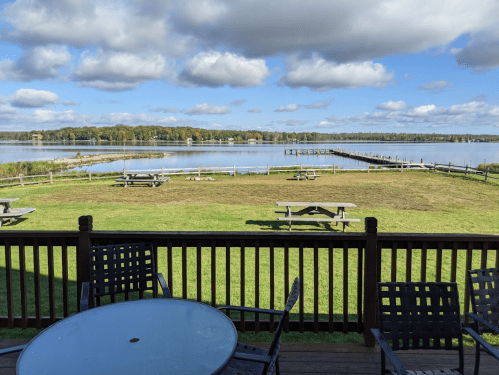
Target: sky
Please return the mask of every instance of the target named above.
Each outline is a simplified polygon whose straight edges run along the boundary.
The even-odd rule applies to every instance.
[[[354,132],[470,134],[499,134],[499,0],[384,1],[378,0],[170,0],[166,1],[124,0],[28,0],[0,1],[0,131],[50,130],[64,127],[130,125],[188,126],[207,129],[337,133]]]

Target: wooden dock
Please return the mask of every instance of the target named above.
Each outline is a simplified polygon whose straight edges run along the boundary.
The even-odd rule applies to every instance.
[[[281,375],[312,374],[353,374],[380,375],[380,347],[368,348],[361,344],[344,343],[340,344],[320,343],[282,343],[279,358]],[[424,370],[449,367],[454,368],[458,366],[458,354],[454,351],[427,351],[420,350],[412,352],[400,351],[397,354],[407,369],[419,369]],[[16,375],[15,365],[20,353],[13,353],[0,357],[0,375]],[[483,352],[480,363],[480,375],[497,375],[498,362]],[[474,360],[474,348],[464,347],[464,356],[465,374],[473,374]],[[0,348],[25,344],[30,340],[15,339],[17,340],[0,340]],[[271,343],[248,343],[248,344],[268,349]]]

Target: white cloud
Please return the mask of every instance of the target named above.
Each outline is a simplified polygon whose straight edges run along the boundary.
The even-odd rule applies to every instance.
[[[257,108],[252,108],[247,111],[250,113],[260,113],[262,112],[261,109]]]
[[[40,46],[24,50],[21,55],[16,61],[6,60],[0,61],[0,80],[7,81],[21,81],[26,82],[38,79],[54,78],[59,76],[59,69],[65,67],[71,60],[71,56],[66,47],[62,46],[52,46]]]
[[[313,104],[303,105],[304,108],[309,109],[327,109],[331,103],[333,101],[331,100],[323,100],[325,101],[320,101],[312,103]]]
[[[255,0],[251,1],[225,0],[185,0],[177,4],[175,27],[179,30],[197,37],[201,45],[213,48],[222,47],[243,52],[245,56],[273,56],[283,53],[317,53],[328,59],[339,62],[366,61],[400,53],[416,53],[451,43],[462,35],[475,32],[496,23],[498,18],[499,4],[496,0],[481,0],[479,6],[472,0],[444,0],[436,2],[425,2],[410,0],[391,1],[379,0],[361,0],[348,2],[336,0],[281,1]]]
[[[414,76],[408,73],[405,73],[404,78],[406,80],[414,78]]]
[[[213,51],[200,53],[185,63],[185,68],[178,78],[180,84],[186,86],[199,86],[218,87],[226,85],[233,87],[251,87],[263,85],[263,80],[269,77],[270,73],[263,59],[250,59],[231,53],[222,53]]]
[[[0,105],[0,114],[11,114],[16,113],[16,109],[6,105]]]
[[[392,110],[394,111],[407,109],[408,107],[406,103],[402,100],[397,102],[389,101],[381,104],[376,107],[377,109],[386,110]]]
[[[180,36],[172,31],[168,23],[170,13],[172,9],[171,3],[165,2],[114,0],[106,2],[95,0],[80,1],[68,0],[19,0],[4,6],[4,20],[9,22],[13,29],[5,33],[5,37],[23,44],[31,45],[52,43],[59,44],[66,44],[80,48],[85,48],[89,46],[98,46],[108,49],[137,52],[154,49],[178,56],[183,54],[192,47],[192,38]]]
[[[469,39],[467,45],[463,48],[452,48],[450,51],[456,58],[458,64],[472,69],[479,72],[499,68],[499,24],[495,22],[495,24],[483,30],[473,33]],[[499,15],[496,13],[496,19]]]
[[[274,110],[274,112],[293,112],[298,110],[301,106],[300,104],[289,104],[285,106],[282,106]]]
[[[57,94],[48,91],[29,89],[21,89],[16,91],[14,95],[9,98],[10,104],[15,107],[28,108],[36,108],[54,104],[58,102],[59,98]]]
[[[325,59],[314,56],[314,58],[305,60],[290,59],[287,73],[280,78],[280,83],[294,88],[303,87],[307,87],[315,91],[327,91],[332,89],[345,88],[353,89],[367,86],[372,87],[385,87],[392,84],[393,73],[387,73],[385,67],[381,64],[368,61],[360,63],[352,63],[340,64],[326,61]]]
[[[177,111],[174,107],[170,107],[164,108],[165,107],[162,107],[158,108],[150,109],[149,112],[155,112],[172,113],[176,113]]]
[[[295,120],[280,120],[276,123],[282,124],[286,126],[301,126],[305,124],[306,122],[307,121]]]
[[[88,54],[83,54],[80,62],[74,72],[74,76],[75,80],[79,81],[81,86],[86,86],[95,88],[104,91],[123,91],[137,88],[139,84],[151,80],[159,79],[165,76],[169,70],[166,62],[163,56],[159,55],[143,56],[128,53],[110,52],[106,52],[99,50],[95,56],[88,56]]]
[[[416,87],[417,90],[424,90],[433,92],[438,93],[443,92],[447,87],[451,87],[456,85],[455,84],[451,82],[449,82],[445,80],[442,80],[438,81],[433,81],[429,83],[426,83],[420,86]]]
[[[229,106],[221,106],[211,105],[204,103],[206,104],[200,104],[193,106],[195,107],[190,108],[185,111],[185,114],[191,115],[214,114],[226,114],[231,113],[231,107]]]
[[[466,129],[479,126],[494,126],[498,123],[499,111],[499,106],[492,106],[483,102],[472,101],[467,103],[445,107],[437,107],[435,104],[423,105],[402,110],[368,113],[370,112],[348,116],[330,116],[320,123],[318,127],[326,127],[343,126],[353,124],[359,124],[367,126],[374,126],[381,127],[385,126],[404,127],[412,127],[424,125],[430,127],[460,127]]]

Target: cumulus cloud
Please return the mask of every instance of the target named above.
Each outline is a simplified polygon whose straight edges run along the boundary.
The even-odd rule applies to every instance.
[[[473,101],[466,103],[444,107],[438,107],[433,104],[423,105],[415,107],[411,107],[404,110],[399,110],[369,113],[370,112],[348,116],[330,116],[320,123],[319,127],[326,128],[356,124],[379,127],[384,126],[407,127],[423,126],[434,127],[460,127],[467,130],[471,126],[495,126],[499,124],[499,106],[493,106],[484,102],[479,102]]]
[[[497,22],[499,5],[496,1],[483,1],[478,7],[473,0],[426,2],[407,0],[398,1],[362,0],[351,2],[323,0],[296,1],[292,2],[260,0],[248,1],[218,0],[192,0],[179,2],[176,7],[175,28],[180,31],[194,35],[202,45],[214,48],[221,46],[243,52],[245,56],[274,56],[281,53],[318,53],[328,59],[339,62],[366,61],[400,53],[416,53],[451,43],[463,34],[476,32]]]
[[[238,99],[240,100],[235,100],[230,103],[233,106],[240,106],[248,101],[244,99]]]
[[[301,106],[300,104],[289,104],[285,106],[282,106],[274,110],[274,112],[293,112],[298,110]]]
[[[462,66],[471,68],[478,72],[495,69],[499,68],[499,24],[496,24],[484,30],[472,34],[464,48],[453,48],[449,51],[455,55],[457,63]]]
[[[307,121],[295,120],[281,120],[277,121],[278,124],[282,124],[286,126],[301,126],[305,124],[306,122]]]
[[[449,82],[445,80],[441,80],[439,81],[433,81],[429,83],[426,83],[420,86],[416,87],[417,90],[424,90],[429,91],[435,93],[440,93],[444,91],[447,87],[451,87],[456,85],[455,84],[451,82]]]
[[[184,86],[197,86],[220,87],[226,85],[233,87],[251,87],[263,85],[263,80],[269,77],[270,73],[263,59],[249,59],[229,52],[223,53],[213,51],[211,52],[202,52],[186,62],[184,69],[178,78],[178,82]]]
[[[387,73],[385,67],[381,64],[368,61],[360,63],[350,63],[340,64],[326,61],[326,60],[315,55],[312,59],[300,60],[293,58],[289,59],[288,70],[284,76],[280,77],[280,83],[293,88],[303,87],[307,87],[315,91],[327,91],[332,89],[345,88],[351,89],[369,86],[370,87],[385,87],[392,84],[393,73]]]
[[[247,111],[250,113],[260,113],[262,112],[261,109],[257,108],[252,108]]]
[[[90,45],[114,50],[138,52],[154,49],[163,51],[176,56],[180,56],[193,47],[192,37],[177,35],[168,24],[169,15],[172,10],[171,3],[162,2],[115,0],[111,2],[103,2],[96,0],[81,1],[65,0],[18,0],[4,6],[4,20],[11,24],[11,29],[4,32],[4,38],[23,44],[32,45],[52,43],[70,45],[79,48],[85,48]]]
[[[227,114],[231,113],[231,107],[229,106],[221,106],[211,105],[204,103],[206,104],[199,104],[194,106],[194,107],[188,109],[183,113],[190,115],[214,114]]]
[[[55,104],[58,102],[59,98],[57,94],[48,91],[29,89],[21,89],[16,91],[14,95],[9,98],[10,103],[12,107],[29,108],[36,108],[43,107],[49,105]]]
[[[0,80],[7,81],[21,81],[26,82],[38,79],[54,78],[59,76],[59,69],[65,67],[71,60],[71,56],[66,47],[62,46],[40,46],[24,50],[16,61],[6,60],[0,61]]]
[[[386,110],[390,110],[394,111],[407,109],[409,107],[408,106],[403,100],[397,102],[389,101],[381,104],[376,107],[377,109]]]
[[[92,87],[104,91],[123,91],[137,88],[139,84],[148,81],[162,78],[168,72],[168,67],[164,57],[160,55],[144,56],[140,56],[135,54],[115,52],[107,52],[100,50],[94,55],[83,54],[82,58],[74,72],[74,79],[79,82],[81,86]]]

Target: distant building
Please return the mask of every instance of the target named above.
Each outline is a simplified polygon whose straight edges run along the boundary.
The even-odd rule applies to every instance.
[[[32,140],[34,141],[38,141],[42,140],[43,136],[42,134],[36,133],[37,134],[32,134]]]

